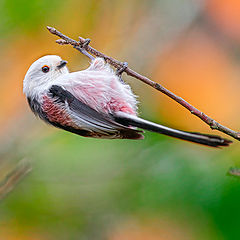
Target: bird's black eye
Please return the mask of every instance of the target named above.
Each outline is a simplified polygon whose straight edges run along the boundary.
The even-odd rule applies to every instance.
[[[46,73],[49,72],[49,68],[50,70],[49,66],[45,65],[42,67],[42,72]]]

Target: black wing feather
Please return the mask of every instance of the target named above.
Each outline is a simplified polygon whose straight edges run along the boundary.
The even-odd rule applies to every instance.
[[[118,123],[109,115],[103,114],[105,113],[100,113],[84,103],[79,100],[72,94],[68,91],[57,85],[53,85],[49,91],[53,98],[57,101],[63,103],[67,102],[69,108],[72,112],[85,121],[90,122],[88,123],[93,124],[100,129],[107,129],[103,132],[99,133],[101,134],[89,132],[87,130],[81,129],[81,130],[69,127],[70,126],[63,126],[57,123],[50,123],[56,126],[64,129],[71,132],[84,136],[89,136],[105,138],[115,138],[138,139],[142,139],[143,137],[140,131],[131,128]]]

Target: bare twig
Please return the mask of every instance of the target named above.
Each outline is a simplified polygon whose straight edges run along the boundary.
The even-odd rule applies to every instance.
[[[230,176],[234,176],[240,178],[240,169],[236,167],[231,167],[228,172],[227,174]]]
[[[220,131],[240,141],[240,133],[232,130],[222,125],[199,110],[180,97],[176,95],[161,85],[138,73],[127,66],[124,70],[128,75],[140,80],[145,83],[168,96],[188,110],[193,114],[209,125],[211,129]],[[52,34],[56,35],[61,38],[55,42],[62,45],[67,44],[74,46],[78,46],[82,47],[85,42],[85,38],[79,37],[79,41],[74,40],[63,34],[54,28],[52,27],[46,27]],[[114,67],[118,69],[123,68],[123,63],[98,51],[87,44],[84,48],[85,50],[94,56],[104,58],[105,61]]]
[[[17,165],[4,179],[4,180],[0,182],[0,200],[4,198],[17,184],[23,177],[31,171],[31,167],[29,163],[24,159],[17,164]]]

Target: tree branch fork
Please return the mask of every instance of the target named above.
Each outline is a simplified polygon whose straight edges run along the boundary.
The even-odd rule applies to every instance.
[[[155,82],[144,76],[136,72],[129,67],[124,65],[124,63],[119,61],[100,52],[87,44],[85,42],[89,40],[79,37],[79,41],[74,40],[63,34],[54,28],[48,26],[47,28],[49,32],[61,38],[55,41],[61,45],[65,45],[69,44],[73,46],[73,47],[77,47],[84,48],[85,51],[95,56],[95,57],[99,57],[103,58],[106,62],[117,69],[123,68],[123,70],[126,74],[135,78],[141,81],[159,91],[166,95],[172,99],[191,112],[191,113],[199,118],[208,125],[209,125],[211,129],[219,131],[240,141],[240,132],[236,132],[229,128],[224,126],[202,112],[190,104],[182,98],[176,95],[164,87],[160,84]]]

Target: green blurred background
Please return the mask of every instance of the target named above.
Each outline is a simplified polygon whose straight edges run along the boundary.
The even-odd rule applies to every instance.
[[[0,201],[0,239],[7,240],[73,240],[78,239],[105,240],[214,239],[239,239],[240,220],[240,181],[236,178],[226,175],[231,166],[238,167],[240,154],[239,143],[235,141],[231,147],[224,149],[212,149],[147,132],[143,141],[119,140],[104,140],[86,139],[51,127],[36,119],[29,109],[25,98],[22,93],[22,82],[29,65],[38,58],[47,54],[56,54],[67,60],[70,71],[82,70],[88,66],[88,60],[69,46],[60,46],[55,43],[56,38],[46,30],[46,25],[53,26],[76,40],[78,35],[92,39],[91,46],[121,61],[127,61],[130,67],[139,72],[162,84],[220,122],[236,130],[240,128],[239,100],[240,52],[240,2],[236,0],[147,0],[116,1],[98,0],[42,1],[30,0],[1,0],[0,5],[0,57],[1,71],[0,105],[1,109],[0,120],[0,191],[14,189]],[[123,78],[132,86],[133,90],[139,97],[139,111],[143,117],[175,127],[191,131],[212,132],[205,124],[167,97],[135,79],[128,77],[124,74]],[[28,174],[16,185],[11,181],[11,173],[23,158],[32,165],[32,171]]]

